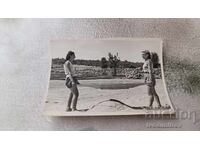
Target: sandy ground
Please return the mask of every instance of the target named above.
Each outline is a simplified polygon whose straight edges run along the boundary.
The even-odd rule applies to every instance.
[[[66,103],[68,98],[69,93],[69,89],[64,86],[65,82],[62,80],[51,80],[48,95],[46,102],[44,111],[46,115],[59,116],[66,116],[70,115],[74,116],[91,115],[130,115],[135,114],[162,113],[166,114],[173,113],[173,109],[165,109],[161,110],[156,109],[157,104],[154,102],[155,109],[151,110],[145,109],[133,109],[121,104],[117,102],[109,101],[105,101],[111,99],[119,100],[124,103],[131,106],[139,107],[148,106],[149,102],[146,85],[143,84],[143,80],[123,79],[100,79],[98,80],[81,80],[78,88],[80,93],[77,105],[77,109],[80,111],[72,112],[65,112],[66,107]],[[168,98],[165,92],[162,80],[157,80],[156,90],[160,98],[161,102],[163,106],[171,106],[171,103]],[[127,86],[132,88],[125,88],[125,85],[129,85]],[[107,88],[114,88],[116,89],[106,89]],[[124,89],[118,89],[122,87]],[[100,105],[99,102],[103,102]],[[90,109],[86,111],[86,109]]]

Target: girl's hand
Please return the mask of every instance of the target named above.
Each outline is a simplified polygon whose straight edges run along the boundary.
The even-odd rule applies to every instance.
[[[72,82],[72,87],[76,86],[75,82]]]

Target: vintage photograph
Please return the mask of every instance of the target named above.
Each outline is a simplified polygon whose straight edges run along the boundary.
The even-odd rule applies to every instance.
[[[45,103],[44,114],[51,116],[95,116],[118,115],[135,115],[158,114],[174,114],[175,112],[168,95],[164,79],[163,64],[162,39],[156,38],[144,38],[140,39],[130,38],[112,38],[108,39],[91,39],[85,40],[77,39],[55,40],[50,40],[51,62],[51,68],[48,95]]]

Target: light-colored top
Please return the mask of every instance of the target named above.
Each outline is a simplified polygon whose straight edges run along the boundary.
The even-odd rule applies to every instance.
[[[153,64],[151,60],[149,59],[145,61],[143,65],[143,72],[145,73],[149,73],[149,74],[153,73]]]
[[[68,76],[73,82],[73,77],[75,73],[74,74],[74,69],[73,65],[70,61],[66,61],[63,66],[64,66],[64,71],[67,79]]]

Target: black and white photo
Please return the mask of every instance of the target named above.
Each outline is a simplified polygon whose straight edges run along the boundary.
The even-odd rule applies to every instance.
[[[118,115],[168,114],[174,114],[174,109],[167,93],[164,79],[162,47],[162,40],[158,38],[145,38],[141,39],[131,38],[111,38],[109,39],[91,39],[85,40],[77,39],[55,40],[51,40],[50,45],[52,62],[51,63],[51,70],[48,94],[45,104],[44,114],[52,116],[95,116]]]

